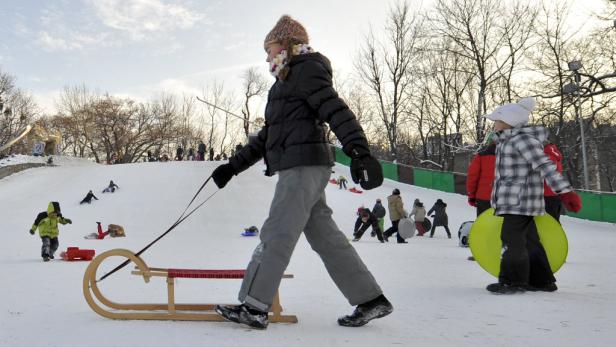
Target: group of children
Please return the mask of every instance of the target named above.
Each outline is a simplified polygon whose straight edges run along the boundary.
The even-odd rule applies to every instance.
[[[58,224],[72,224],[71,219],[64,217],[61,212],[60,204],[57,202],[50,202],[46,211],[40,212],[37,216],[33,224],[29,230],[30,235],[35,235],[37,228],[42,241],[41,256],[45,262],[53,258],[59,246],[58,238],[59,234]],[[112,193],[120,187],[111,180],[108,187],[103,190],[103,193]],[[90,203],[92,198],[99,200],[90,190],[87,195],[79,204]],[[101,239],[110,234],[110,231],[103,232],[99,222],[98,225],[98,235]]]
[[[441,226],[445,228],[449,238],[451,238],[451,234],[448,225],[448,217],[446,211],[447,204],[440,199],[436,201],[431,209],[427,213],[422,202],[418,199],[414,200],[412,211],[409,213],[405,210],[399,189],[394,189],[392,193],[388,198],[388,204],[389,214],[392,226],[384,231],[384,218],[386,214],[386,210],[382,203],[381,199],[377,199],[375,205],[371,210],[362,206],[357,211],[357,218],[355,224],[352,241],[356,242],[360,240],[366,230],[370,227],[372,227],[371,237],[376,236],[381,243],[388,242],[390,237],[395,233],[396,237],[398,243],[408,243],[400,234],[398,228],[400,221],[404,218],[413,217],[418,236],[422,236],[430,230],[430,238],[433,238],[436,227]],[[434,218],[432,224],[426,217],[426,215]]]
[[[218,188],[222,188],[234,177],[265,157],[268,177],[278,173],[278,182],[268,217],[260,232],[261,243],[256,247],[242,283],[238,305],[217,305],[215,310],[227,320],[258,329],[267,329],[269,311],[300,234],[304,233],[311,246],[321,257],[330,275],[350,304],[355,307],[353,312],[338,319],[339,326],[360,327],[377,318],[382,318],[393,312],[393,307],[364,263],[336,225],[325,199],[325,190],[333,163],[323,124],[327,123],[340,141],[345,154],[351,158],[352,180],[366,190],[380,186],[384,180],[379,161],[372,155],[364,132],[352,111],[338,96],[333,88],[331,64],[327,58],[313,50],[309,44],[308,35],[302,24],[285,14],[265,38],[264,46],[271,73],[277,80],[271,88],[265,115],[266,125],[250,141],[248,145],[214,170],[212,177]],[[545,252],[533,253],[533,260],[529,259],[529,245],[542,250],[532,216],[544,214],[543,185],[544,179],[569,210],[578,211],[582,208],[580,199],[543,151],[543,143],[547,138],[547,131],[544,127],[526,126],[535,101],[524,100],[517,104],[506,104],[486,117],[495,122],[495,176],[489,204],[496,209],[494,214],[505,217],[501,233],[503,248],[499,281],[487,286],[487,290],[497,293],[509,293],[525,291],[529,284],[529,276],[547,263]],[[399,190],[395,189],[387,199],[392,227],[382,233],[383,209],[360,209],[354,239],[358,241],[370,225],[383,243],[398,230],[400,219],[407,217]],[[30,232],[38,226],[42,237],[55,234],[57,247],[57,223],[65,224],[71,221],[62,217],[57,203],[51,203],[48,211],[40,214]],[[438,200],[426,214],[421,202],[415,203],[412,213],[417,224],[424,215],[435,215],[430,237],[437,226],[444,226],[450,238],[445,202]],[[545,275],[546,283],[536,283],[538,290],[556,290],[551,271]],[[49,259],[52,240],[43,241],[43,252]],[[421,235],[425,234],[425,229],[416,224]],[[406,242],[398,233],[398,242]]]
[[[119,190],[119,186],[112,181],[114,180],[111,180],[109,184],[106,188],[102,190],[102,193],[114,193],[118,188]],[[81,200],[80,204],[82,204],[86,203],[91,204],[92,199],[98,200],[98,198],[93,194],[92,190],[89,190],[89,191],[85,197]]]

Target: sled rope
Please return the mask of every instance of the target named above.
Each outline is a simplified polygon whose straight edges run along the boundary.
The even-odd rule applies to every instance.
[[[188,204],[176,222],[163,233],[134,255],[138,257],[153,245],[165,236],[180,224],[215,195],[219,190],[216,190],[203,201],[194,208],[187,214],[186,213],[192,204],[196,199],[208,182],[211,180],[212,176],[210,175],[202,185],[194,196]],[[103,280],[124,267],[132,261],[128,259],[122,263],[96,281],[99,282]]]
[[[197,96],[196,99],[201,102],[207,105],[224,112],[234,117],[244,121],[250,124],[255,125],[255,122],[247,119],[241,116],[227,110],[209,102]]]

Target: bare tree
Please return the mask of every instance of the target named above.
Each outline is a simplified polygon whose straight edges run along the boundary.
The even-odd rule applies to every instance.
[[[39,110],[37,105],[33,97],[15,86],[15,78],[11,75],[5,73],[0,70],[0,105],[0,113],[0,145],[7,143],[25,130],[28,124],[32,123]]]
[[[60,95],[56,105],[58,112],[57,118],[58,124],[62,126],[63,142],[66,144],[65,149],[72,148],[72,152],[82,157],[86,157],[93,156],[96,162],[101,162],[98,145],[94,142],[95,133],[93,113],[86,112],[89,105],[99,97],[92,92],[84,85],[79,86],[65,87]]]
[[[527,9],[522,6],[514,6],[507,10],[505,3],[498,0],[437,0],[435,6],[431,21],[433,34],[450,39],[456,44],[450,50],[474,63],[473,72],[476,78],[477,97],[475,119],[475,137],[477,142],[481,142],[484,136],[485,120],[482,116],[486,114],[488,108],[487,97],[488,89],[504,75],[504,70],[510,62],[524,45],[528,36],[521,25],[515,24],[502,25],[501,23],[521,20],[525,16],[520,13]]]
[[[335,72],[333,81],[335,90],[336,90],[355,115],[358,121],[362,126],[369,141],[374,142],[377,138],[381,137],[384,130],[383,124],[381,120],[374,116],[376,111],[374,103],[370,99],[370,94],[364,84],[354,78],[350,75],[343,76],[339,73]],[[329,128],[327,134],[327,140],[332,144],[335,140],[335,136]]]
[[[205,111],[204,117],[205,131],[204,137],[207,139],[207,147],[212,148],[217,148],[220,154],[225,153],[229,153],[230,149],[237,140],[237,135],[239,128],[237,125],[239,121],[227,112],[221,110],[232,111],[237,104],[233,95],[225,91],[224,85],[214,82],[212,85],[202,91],[202,98],[215,106],[203,104]]]
[[[412,83],[410,74],[416,54],[416,46],[420,32],[421,22],[417,13],[412,12],[408,3],[402,1],[391,8],[385,24],[385,32],[386,36],[383,41],[378,41],[371,30],[367,36],[355,63],[356,69],[361,79],[369,90],[374,102],[376,113],[382,122],[386,133],[390,155],[395,159],[397,155],[397,148],[399,126],[402,122],[405,115],[403,111],[409,102],[408,96]]]
[[[250,102],[253,97],[262,97],[268,89],[269,84],[263,75],[259,73],[258,69],[255,67],[249,67],[242,75],[243,84],[244,104],[242,110],[242,114],[244,118],[243,127],[245,135],[248,136],[250,131],[250,123],[251,119]]]

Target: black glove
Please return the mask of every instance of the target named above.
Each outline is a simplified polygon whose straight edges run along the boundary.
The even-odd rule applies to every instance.
[[[369,154],[362,155],[364,156],[359,155],[352,157],[351,164],[351,175],[354,182],[360,184],[362,188],[369,190],[380,186],[383,181],[383,175],[381,166],[378,160]],[[351,153],[358,154],[354,149]]]
[[[213,171],[212,176],[213,179],[218,188],[222,188],[226,186],[226,185],[236,173],[232,165],[228,163],[219,166]]]
[[[35,231],[31,229],[30,228],[29,233],[32,235],[36,234],[35,233]]]
[[[65,218],[65,220],[68,224],[72,224],[72,220],[67,218]]]

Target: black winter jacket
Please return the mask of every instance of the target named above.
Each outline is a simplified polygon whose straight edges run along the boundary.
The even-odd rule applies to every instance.
[[[372,212],[375,216],[377,218],[384,218],[386,214],[386,211],[383,205],[382,204],[377,202],[374,206],[372,210]]]
[[[358,234],[361,230],[362,234],[371,225],[373,229],[377,229],[379,228],[378,219],[369,209],[365,208],[363,211],[369,215],[368,220],[364,223],[362,219],[360,214],[356,220],[354,228],[354,234]]]
[[[428,212],[427,214],[431,216],[433,212],[434,214],[434,219],[433,226],[448,226],[448,217],[446,211],[447,204],[443,202],[443,201],[439,199]]]
[[[265,125],[256,136],[250,138],[249,143],[229,160],[236,173],[243,171],[264,157],[267,167],[266,175],[270,176],[278,171],[300,166],[333,165],[333,160],[326,137],[326,129],[323,123],[327,122],[334,133],[343,145],[343,151],[350,156],[369,154],[368,144],[363,130],[353,113],[339,97],[332,84],[332,70],[329,60],[318,52],[293,57],[289,63],[290,70],[285,81],[277,80],[270,89],[265,114]]]

